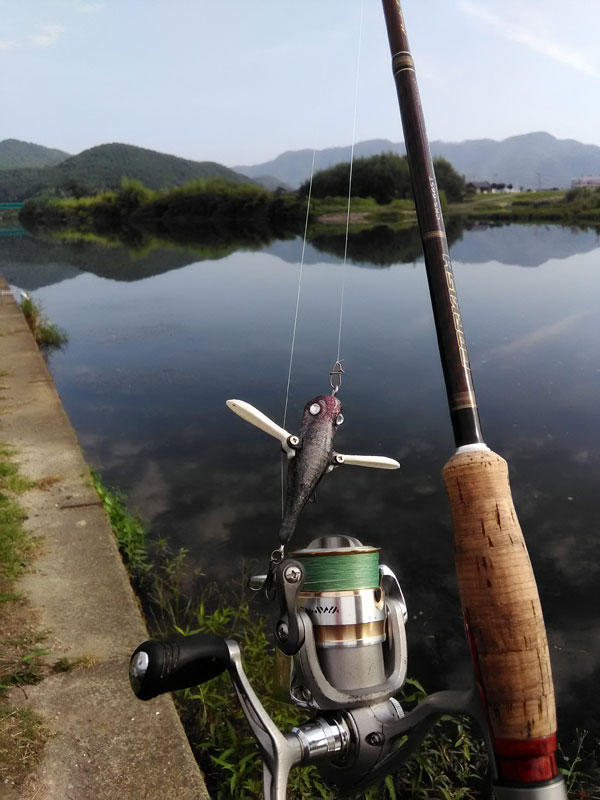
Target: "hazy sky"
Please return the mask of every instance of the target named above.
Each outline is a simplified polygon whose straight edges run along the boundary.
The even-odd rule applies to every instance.
[[[373,138],[402,139],[380,0],[103,0],[0,0],[0,139],[17,138],[76,153],[91,146],[116,140],[199,160],[215,160],[230,166],[265,161],[286,150],[349,144],[352,138],[357,59],[362,4],[362,37],[355,141]],[[404,0],[403,7],[417,72],[430,139],[453,141],[485,137],[500,139],[542,129],[556,136],[600,145],[600,0]]]

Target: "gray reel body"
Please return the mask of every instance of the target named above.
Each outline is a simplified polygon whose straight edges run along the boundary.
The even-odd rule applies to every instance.
[[[268,575],[251,578],[251,588],[260,589],[279,605],[274,635],[278,649],[275,681],[278,698],[290,702],[312,715],[308,721],[283,734],[272,722],[244,673],[239,646],[233,641],[205,634],[142,643],[133,654],[129,674],[134,692],[144,701],[164,692],[199,684],[228,669],[237,696],[263,757],[263,787],[265,800],[285,800],[289,771],[296,765],[315,764],[324,779],[344,794],[356,794],[395,770],[415,751],[437,720],[445,714],[467,714],[477,722],[490,754],[490,779],[495,780],[493,751],[477,687],[467,691],[443,691],[430,696],[406,714],[396,698],[406,680],[407,662],[405,627],[407,608],[399,585],[390,568],[378,565],[378,550],[346,536],[320,538],[286,559],[281,551],[274,551]],[[495,788],[497,799],[512,800],[526,796],[531,800],[565,800],[564,783],[560,780],[541,784],[524,795],[521,789],[504,786]]]
[[[384,730],[391,721],[399,721],[404,715],[401,705],[393,697],[405,682],[407,666],[405,624],[407,613],[403,595],[395,578],[388,568],[370,565],[367,574],[358,576],[358,583],[377,583],[359,588],[346,588],[347,578],[339,573],[349,558],[378,557],[378,551],[348,537],[330,537],[313,541],[308,547],[277,565],[273,578],[275,594],[279,601],[280,617],[275,626],[276,641],[284,656],[278,658],[276,681],[280,698],[322,715],[318,722],[293,729],[301,741],[307,762],[318,761],[318,768],[326,780],[342,788],[356,786],[358,778],[371,774],[381,755],[387,737]],[[329,563],[325,575],[309,580],[318,558]]]

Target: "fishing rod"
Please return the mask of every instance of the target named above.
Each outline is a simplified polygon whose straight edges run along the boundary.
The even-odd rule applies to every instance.
[[[492,741],[498,778],[495,789],[497,798],[528,797],[563,798],[567,795],[556,765],[556,710],[547,639],[536,583],[512,500],[506,461],[484,445],[463,325],[414,67],[399,0],[382,0],[392,59],[392,63],[438,341],[456,447],[456,451],[442,470],[453,520],[457,573],[465,626]]]
[[[288,461],[287,499],[279,535],[280,546],[272,552],[266,574],[254,576],[249,585],[275,605],[273,633],[276,649],[276,693],[308,714],[308,720],[283,733],[274,724],[246,677],[238,643],[205,633],[142,643],[132,654],[129,673],[133,691],[143,700],[206,681],[227,670],[263,759],[263,796],[269,800],[285,800],[290,769],[300,764],[314,764],[325,781],[345,794],[357,794],[399,768],[416,750],[435,723],[446,714],[467,714],[477,723],[489,753],[489,771],[497,800],[566,800],[565,784],[557,772],[555,706],[545,630],[536,585],[510,495],[506,462],[484,444],[434,172],[400,6],[396,0],[383,0],[430,289],[457,450],[443,470],[452,508],[459,583],[466,629],[474,660],[476,680],[468,690],[434,692],[407,713],[397,698],[407,675],[406,633],[407,604],[395,574],[379,560],[379,550],[345,534],[316,536],[305,546],[286,553],[301,511],[324,475],[345,465],[397,470],[399,462],[383,456],[344,455],[334,450],[334,436],[343,419],[339,390],[341,369],[330,372],[331,395],[319,395],[306,403],[297,435],[289,432],[244,400],[228,400],[227,405],[238,416],[277,440]]]

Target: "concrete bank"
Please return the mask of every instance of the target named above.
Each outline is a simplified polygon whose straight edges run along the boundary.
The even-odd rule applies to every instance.
[[[82,664],[69,672],[48,674],[38,685],[12,690],[11,704],[32,708],[42,716],[50,733],[41,759],[23,787],[0,786],[0,797],[9,800],[135,800],[155,798],[185,800],[209,798],[170,696],[144,703],[137,700],[129,688],[127,670],[130,653],[148,635],[108,521],[89,480],[89,471],[45,363],[26,323],[4,280],[0,277],[0,364],[2,391],[0,402],[0,441],[13,445],[22,474],[34,481],[43,481],[44,489],[32,489],[19,498],[28,515],[27,526],[41,544],[17,589],[27,595],[30,626],[46,636],[38,646],[50,651],[45,658],[50,665],[63,657]]]

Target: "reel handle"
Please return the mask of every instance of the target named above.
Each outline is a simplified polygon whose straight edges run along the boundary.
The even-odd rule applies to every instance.
[[[133,691],[140,700],[149,700],[161,694],[186,688],[205,682],[217,676],[226,670],[230,663],[230,652],[225,639],[212,634],[199,633],[188,636],[177,636],[164,641],[148,640],[139,645],[132,655],[129,668],[129,677]]]

